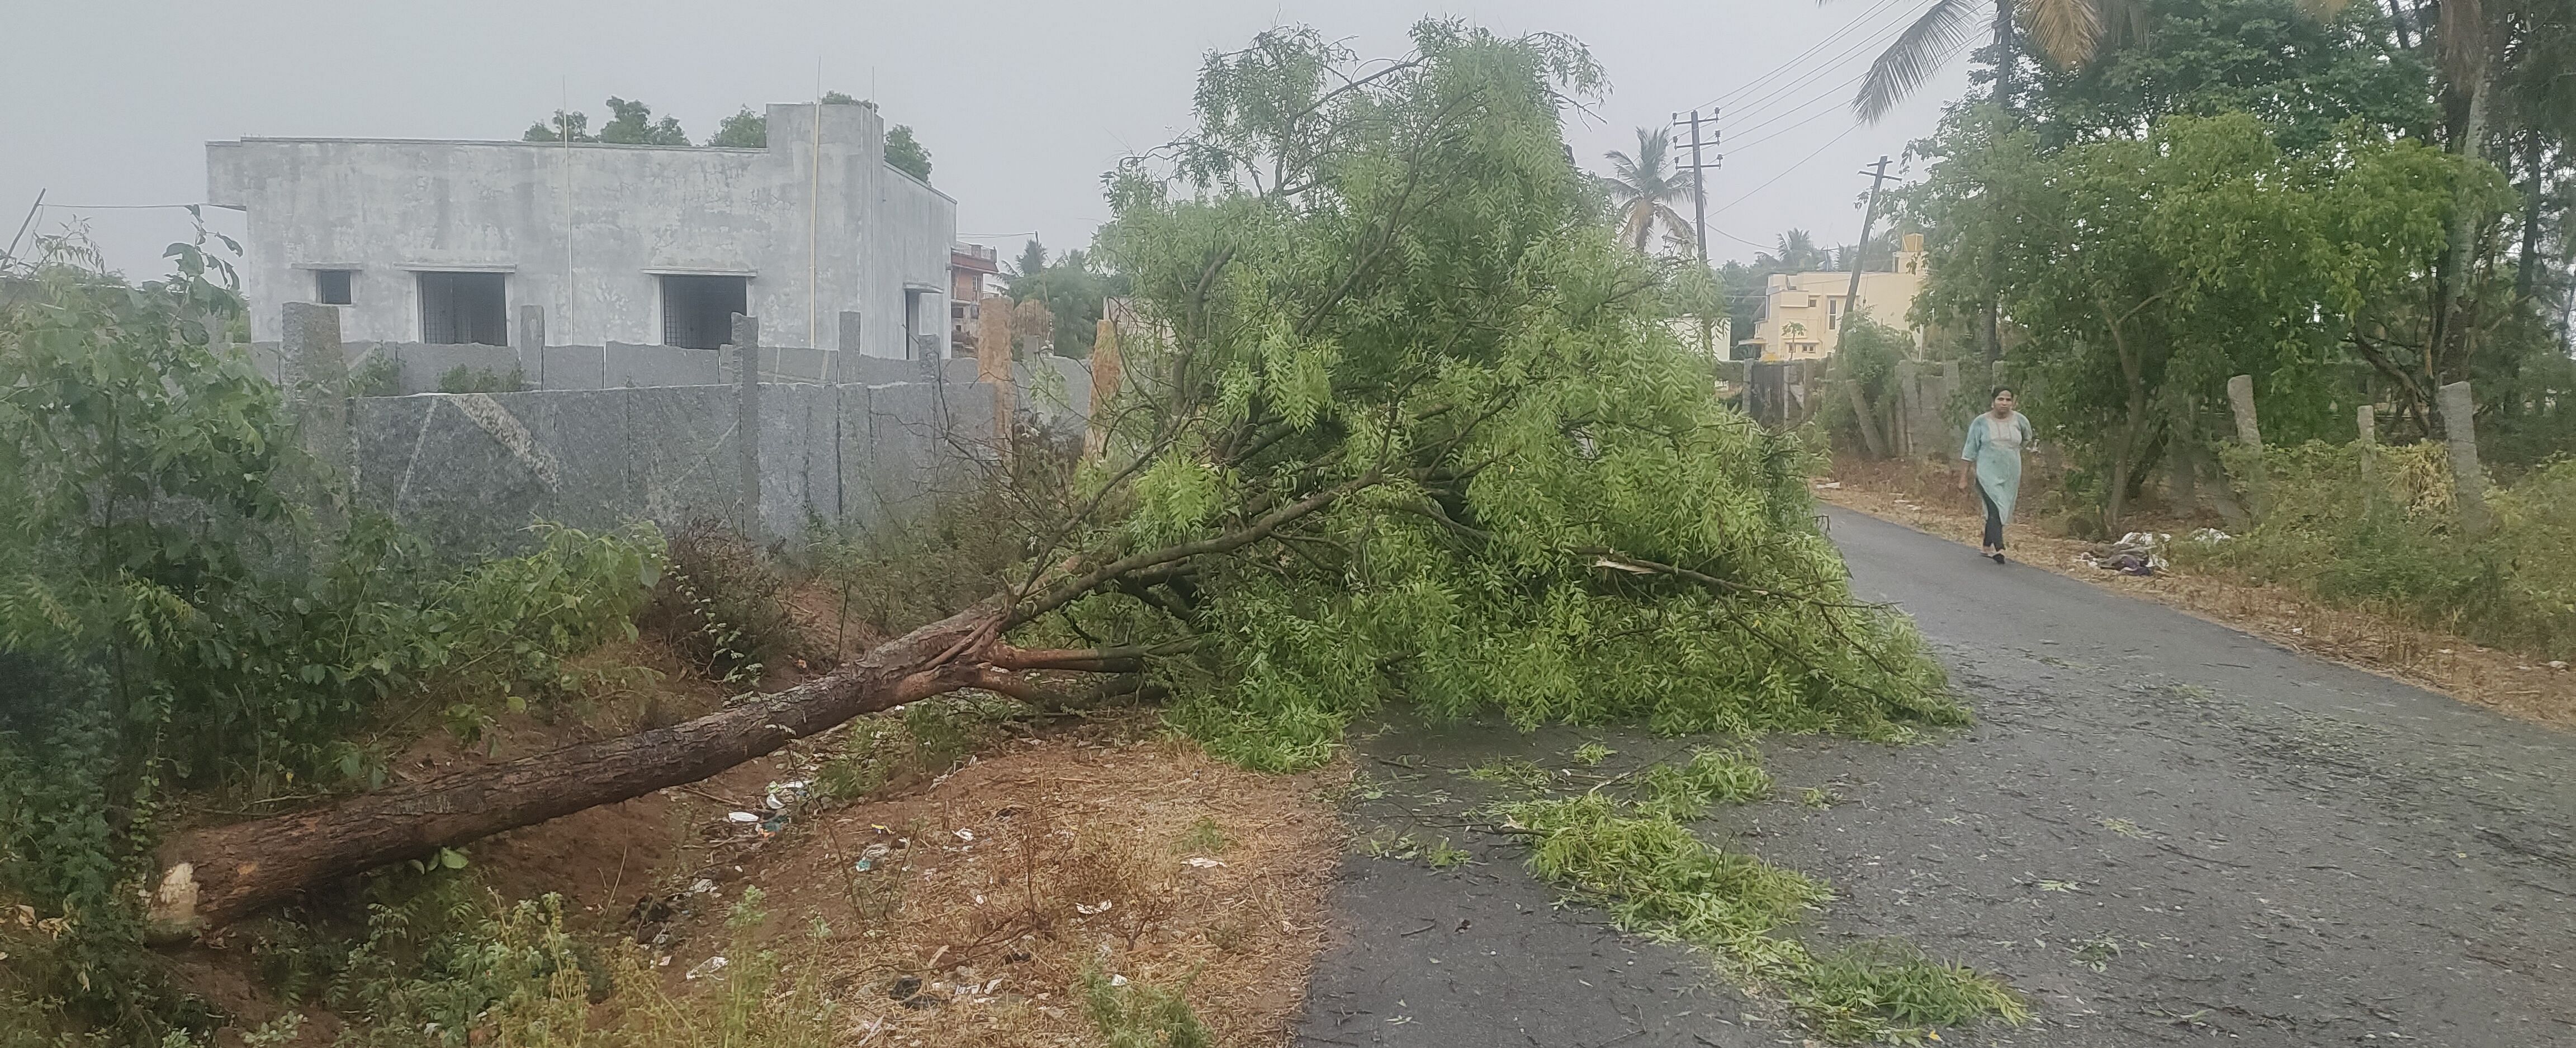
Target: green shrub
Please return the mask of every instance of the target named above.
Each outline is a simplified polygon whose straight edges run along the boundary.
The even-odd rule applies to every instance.
[[[2380,448],[2312,443],[2267,451],[2261,482],[2271,504],[2254,528],[2230,542],[2181,544],[2178,553],[2189,561],[2233,569],[2259,581],[2286,583],[2334,604],[2377,609],[2486,644],[2521,651],[2538,658],[2576,658],[2576,559],[2566,555],[2576,544],[2576,460],[2561,459],[2535,467],[2510,486],[2488,489],[2494,527],[2474,535],[2462,525],[2445,447],[2436,443]],[[2241,451],[2230,457],[2229,468],[2243,478],[2254,467]]]
[[[305,457],[280,392],[237,348],[210,343],[212,328],[241,309],[221,259],[181,244],[176,276],[136,286],[97,270],[77,249],[50,242],[33,293],[0,309],[0,412],[0,530],[14,539],[0,545],[0,903],[25,904],[58,926],[0,967],[0,998],[46,1009],[67,1030],[88,1025],[134,1043],[200,1028],[203,1010],[173,996],[141,945],[136,903],[156,831],[182,790],[213,791],[225,808],[259,810],[381,780],[383,756],[361,728],[405,728],[425,700],[449,693],[448,722],[477,732],[495,706],[557,695],[573,682],[561,661],[622,633],[659,565],[658,537],[550,530],[534,553],[459,565],[438,558],[383,517],[350,506],[342,479]]]
[[[788,580],[768,552],[720,521],[700,520],[684,528],[670,543],[668,567],[641,621],[674,646],[696,671],[711,679],[729,682],[757,681],[764,667],[794,655],[800,636],[784,600]]]
[[[1200,1020],[1180,992],[1152,987],[1139,982],[1116,979],[1093,966],[1083,969],[1078,980],[1086,1010],[1108,1048],[1211,1048],[1216,1043],[1214,1035]]]

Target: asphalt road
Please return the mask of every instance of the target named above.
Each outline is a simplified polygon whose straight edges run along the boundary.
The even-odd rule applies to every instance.
[[[1839,897],[1803,934],[1819,947],[1857,936],[1894,936],[2011,979],[2039,1011],[2034,1026],[1954,1031],[1951,1044],[2086,1045],[2576,1045],[2576,740],[2032,567],[1988,563],[1963,546],[1837,509],[1829,517],[1861,597],[1894,602],[1915,617],[1979,716],[1968,732],[1898,748],[1809,737],[1765,742],[1780,799],[1722,813],[1702,829],[1712,840],[1830,880]],[[1363,832],[1452,838],[1477,860],[1447,872],[1399,859],[1346,856],[1334,897],[1341,936],[1316,969],[1299,1040],[1312,1045],[1732,1046],[1798,1044],[1804,1036],[1777,1006],[1729,991],[1689,952],[1621,937],[1525,876],[1511,842],[1479,836],[1459,814],[1482,787],[1451,772],[1500,753],[1558,763],[1578,739],[1603,739],[1634,760],[1669,753],[1672,743],[1618,732],[1425,732],[1397,727],[1362,743],[1384,793],[1352,812]],[[1825,789],[1829,808],[1795,802],[1805,787]]]

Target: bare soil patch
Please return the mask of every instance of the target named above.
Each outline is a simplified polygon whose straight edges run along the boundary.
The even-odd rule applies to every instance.
[[[1323,937],[1323,893],[1344,831],[1318,794],[1342,769],[1285,777],[1249,772],[1205,756],[1194,744],[1168,738],[1132,740],[1081,732],[1013,739],[917,793],[823,812],[727,865],[725,883],[681,894],[693,912],[639,938],[662,938],[673,974],[696,968],[728,947],[723,903],[758,885],[771,919],[758,935],[786,956],[813,956],[840,990],[851,1043],[919,1045],[1075,1045],[1096,1040],[1077,983],[1087,967],[1113,979],[1182,993],[1223,1045],[1283,1044]],[[801,954],[817,919],[834,930],[813,954]]]

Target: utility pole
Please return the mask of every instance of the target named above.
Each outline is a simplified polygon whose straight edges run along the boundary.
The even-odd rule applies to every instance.
[[[1695,213],[1694,244],[1697,255],[1705,266],[1707,261],[1706,240],[1704,170],[1722,164],[1723,154],[1703,160],[1702,146],[1719,144],[1717,134],[1713,129],[1709,137],[1703,140],[1701,129],[1703,118],[1699,110],[1693,110],[1687,119],[1690,135],[1691,162],[1687,166],[1693,173],[1693,192]],[[1719,113],[1713,109],[1705,119],[1707,123],[1715,124]],[[1674,125],[1679,126],[1685,123],[1680,113],[1674,113]]]
[[[1859,173],[1871,175],[1872,180],[1865,208],[1864,221],[1859,242],[1855,245],[1851,262],[1851,277],[1843,312],[1846,326],[1851,315],[1857,308],[1863,264],[1874,223],[1875,207],[1890,159],[1882,154],[1872,170]],[[1839,348],[1839,330],[1835,338]]]

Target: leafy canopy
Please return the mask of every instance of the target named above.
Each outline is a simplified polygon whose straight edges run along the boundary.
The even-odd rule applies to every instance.
[[[1130,384],[1104,420],[1114,431],[1109,459],[1087,466],[1075,490],[1112,510],[1078,519],[1067,581],[1025,607],[1070,635],[1140,647],[1179,699],[1172,719],[1246,764],[1286,768],[1322,759],[1350,714],[1393,699],[1445,717],[1496,709],[1519,724],[1629,717],[1669,730],[1833,729],[1883,735],[1959,717],[1918,637],[1898,615],[1851,601],[1838,556],[1813,527],[1801,449],[1711,402],[1702,365],[1658,323],[1659,272],[1615,241],[1561,137],[1558,106],[1600,84],[1589,54],[1558,36],[1505,38],[1449,21],[1424,21],[1406,59],[1365,64],[1308,29],[1276,30],[1206,61],[1197,97],[1199,132],[1112,176],[1113,220],[1099,240],[1146,319],[1128,346]]]

